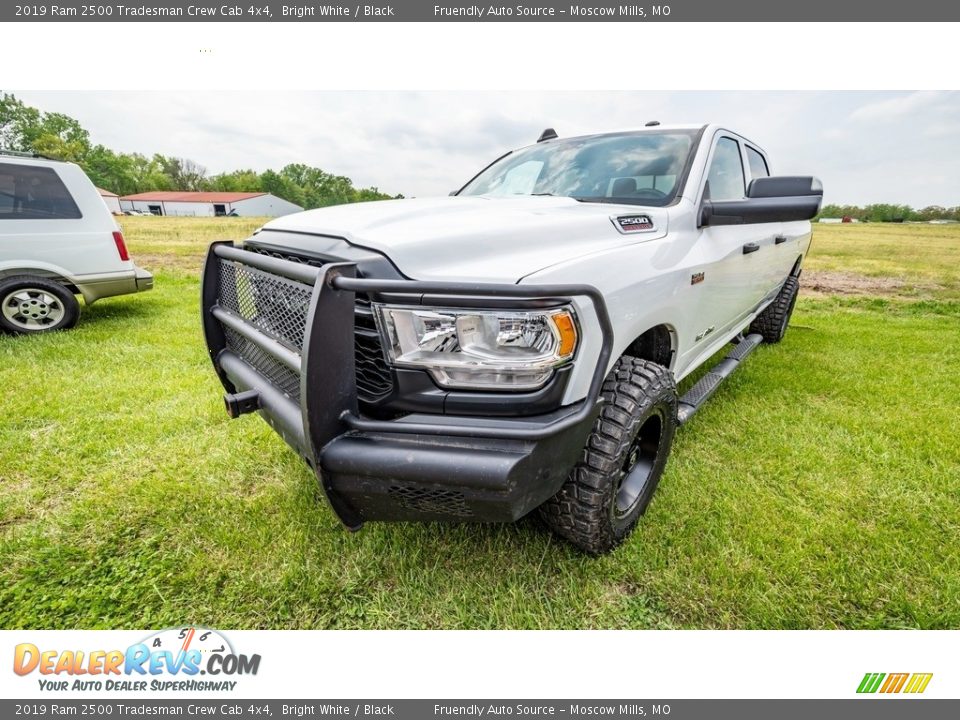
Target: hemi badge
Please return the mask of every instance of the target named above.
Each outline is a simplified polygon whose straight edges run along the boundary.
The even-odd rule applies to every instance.
[[[655,230],[653,220],[647,214],[636,214],[632,215],[614,216],[610,218],[619,231],[625,234]]]
[[[705,276],[704,272],[700,272],[692,274],[691,279],[691,285],[695,285],[699,283],[703,282]]]

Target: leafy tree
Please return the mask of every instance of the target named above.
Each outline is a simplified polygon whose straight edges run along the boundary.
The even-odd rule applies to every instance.
[[[116,152],[100,144],[92,145],[88,133],[75,119],[60,113],[46,113],[25,104],[10,94],[0,92],[0,148],[39,153],[47,156],[79,163],[96,185],[122,195],[155,190],[211,190],[237,192],[268,192],[306,208],[390,198],[376,188],[355,188],[350,178],[300,163],[289,164],[279,171],[269,170],[259,173],[251,169],[233,171],[209,177],[205,167],[190,159]]]
[[[83,163],[90,148],[79,141],[71,141],[54,134],[44,133],[35,138],[31,144],[30,150],[44,157],[83,164]]]
[[[916,212],[919,219],[923,220],[942,219],[948,219],[951,211],[941,206],[928,206]]]
[[[941,219],[949,219],[960,220],[960,208],[946,208],[939,206],[929,206],[917,211],[908,205],[898,204],[887,204],[881,203],[864,206],[830,204],[823,206],[818,216],[822,218],[841,218],[846,216],[864,221],[879,222],[908,221],[925,221]]]
[[[248,169],[246,170],[239,170],[214,176],[207,180],[206,187],[209,190],[233,192],[261,192],[262,190],[260,175],[253,170]]]
[[[184,158],[162,158],[163,172],[168,176],[175,189],[187,191],[198,191],[204,189],[207,172],[206,168],[190,159]]]
[[[181,189],[174,186],[173,181],[164,171],[165,158],[160,155],[154,155],[151,159],[136,152],[128,156],[130,158],[136,192],[144,192],[154,190],[172,190]]]
[[[31,151],[31,141],[34,136],[35,130],[39,125],[41,115],[38,109],[27,106],[11,94],[0,93],[0,147],[11,150],[26,152]]]
[[[260,175],[261,191],[269,193],[298,205],[305,207],[305,194],[302,188],[289,178],[272,170],[267,170]]]
[[[102,145],[96,145],[89,150],[83,163],[85,170],[95,185],[108,189],[121,195],[131,194],[138,191],[133,156],[122,154],[117,154]]]
[[[43,113],[35,108],[27,106],[10,94],[2,93],[0,97],[0,146],[23,152],[35,152],[52,158],[81,162],[90,148],[89,133],[74,119],[60,113]]]

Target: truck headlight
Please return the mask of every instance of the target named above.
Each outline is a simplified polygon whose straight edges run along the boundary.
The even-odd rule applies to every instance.
[[[575,317],[571,308],[524,311],[513,311],[400,307],[374,304],[377,322],[383,339],[388,361],[395,366],[427,369],[439,385],[450,388],[535,389],[546,383],[555,368],[570,361],[576,350],[578,335]]]

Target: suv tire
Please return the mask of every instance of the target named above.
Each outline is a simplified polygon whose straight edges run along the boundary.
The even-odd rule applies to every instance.
[[[540,515],[549,528],[587,553],[597,555],[610,551],[626,539],[649,504],[665,467],[677,425],[677,393],[674,378],[669,369],[650,361],[624,356],[619,359],[605,382],[602,390],[603,404],[581,458],[558,493],[540,508]]]
[[[76,298],[68,289],[58,282],[37,276],[19,275],[0,280],[0,330],[14,334],[32,334],[72,328],[79,319],[80,307]]]
[[[750,326],[750,332],[761,334],[765,343],[777,343],[784,337],[797,299],[799,288],[799,279],[791,274],[786,280],[775,300],[762,311],[754,320]]]

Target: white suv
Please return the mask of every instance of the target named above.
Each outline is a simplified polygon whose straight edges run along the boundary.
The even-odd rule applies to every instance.
[[[88,305],[101,298],[149,290],[153,285],[153,276],[130,261],[121,231],[97,190],[81,168],[74,164],[0,150],[0,330],[12,333],[35,333],[69,328],[76,324],[80,310],[75,295],[80,294]]]

